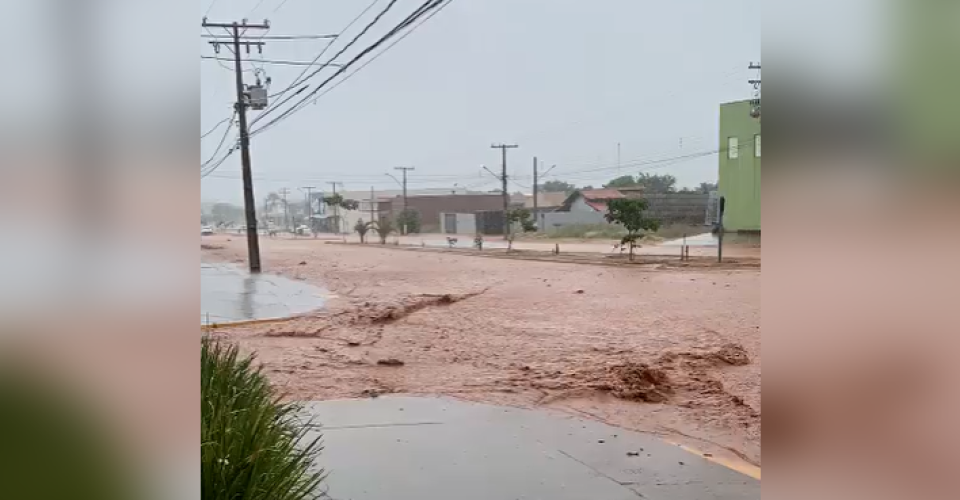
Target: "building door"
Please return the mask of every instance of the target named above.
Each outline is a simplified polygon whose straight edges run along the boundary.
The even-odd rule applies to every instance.
[[[444,213],[444,229],[447,234],[457,234],[457,215],[454,213]]]

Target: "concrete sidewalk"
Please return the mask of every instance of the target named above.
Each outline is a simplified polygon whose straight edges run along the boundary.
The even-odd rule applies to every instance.
[[[365,400],[346,400],[306,403],[306,413],[322,426],[325,448],[318,464],[330,473],[325,487],[333,500],[512,500],[516,499],[567,500],[760,500],[760,481],[650,436],[552,412],[525,410],[470,403],[446,398],[384,397]]]

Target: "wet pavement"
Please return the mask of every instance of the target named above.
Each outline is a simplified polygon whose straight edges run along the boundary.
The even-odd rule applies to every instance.
[[[307,403],[305,411],[322,429],[325,449],[318,463],[330,474],[325,485],[332,500],[394,500],[398,498],[441,500],[541,499],[546,500],[752,500],[761,498],[760,481],[653,437],[558,413],[491,406],[443,398],[385,397],[363,400],[343,400]]]
[[[326,290],[305,283],[280,276],[268,274],[252,275],[242,268],[232,264],[210,263],[201,263],[200,273],[201,293],[200,311],[201,315],[201,325],[252,320],[280,318],[308,312],[323,307],[327,296]]]
[[[662,242],[659,246],[677,246],[677,247],[685,245],[691,247],[717,247],[719,243],[719,238],[712,233],[709,232],[700,234],[688,236],[685,238],[681,238]]]

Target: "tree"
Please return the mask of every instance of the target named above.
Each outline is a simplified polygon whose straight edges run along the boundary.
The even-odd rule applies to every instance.
[[[536,225],[532,219],[532,214],[528,209],[518,208],[507,212],[507,218],[511,225],[519,223],[524,232],[531,232],[536,231]]]
[[[408,208],[401,211],[397,216],[397,224],[400,228],[403,234],[417,234],[421,232],[422,218],[420,212],[415,209]]]
[[[229,203],[215,203],[210,210],[210,216],[206,219],[216,224],[244,223],[245,219],[245,213],[243,208]]]
[[[697,190],[700,194],[708,194],[718,190],[718,183],[701,182]]]
[[[346,210],[357,210],[359,207],[359,202],[355,200],[345,199],[339,194],[335,194],[323,198],[324,203],[329,206],[342,208]]]
[[[644,213],[649,207],[647,200],[641,199],[623,198],[625,199],[615,199],[607,201],[608,212],[605,216],[607,222],[621,224],[627,231],[627,235],[622,238],[621,245],[629,245],[629,260],[634,261],[634,250],[638,242],[643,236],[645,231],[657,231],[660,227],[659,221],[645,217]]]
[[[636,179],[636,185],[644,187],[644,193],[659,194],[671,193],[676,192],[676,186],[677,180],[673,175],[665,174],[650,174],[641,172]]]
[[[544,192],[561,192],[569,194],[576,190],[576,186],[572,184],[562,181],[556,180],[552,180],[544,183],[540,186],[540,190]]]
[[[624,176],[618,177],[605,184],[605,187],[610,188],[633,187],[638,185],[636,178],[631,175],[626,175]]]
[[[379,221],[373,224],[373,228],[377,233],[380,239],[381,244],[386,244],[388,236],[395,231],[395,227],[393,221],[388,218],[384,218]]]
[[[362,244],[366,242],[366,236],[374,223],[372,222],[364,222],[363,219],[359,219],[354,229],[360,236],[360,240]]]

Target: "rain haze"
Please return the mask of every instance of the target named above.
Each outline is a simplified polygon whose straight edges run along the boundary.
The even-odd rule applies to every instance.
[[[496,142],[520,145],[509,153],[510,191],[531,192],[533,157],[556,167],[547,178],[596,187],[613,178],[642,171],[675,175],[679,188],[717,181],[718,118],[720,103],[751,97],[749,63],[760,60],[760,0],[659,2],[627,0],[592,2],[555,1],[455,0],[367,66],[352,74],[364,61],[345,72],[349,79],[251,139],[251,152],[257,199],[279,189],[313,186],[323,189],[336,180],[348,190],[397,188],[387,174],[400,165],[417,167],[410,175],[410,189],[459,187],[485,191],[498,189],[499,181],[480,167],[500,168],[500,152],[489,147]],[[271,27],[262,56],[254,51],[248,58],[275,61],[312,62],[330,41],[319,39],[277,40],[270,36],[341,34],[319,61],[328,61],[390,1],[381,0],[346,31],[340,32],[371,3],[366,0],[249,0],[243,1],[203,0],[199,9],[212,21],[269,19]],[[201,133],[206,132],[231,115],[236,90],[231,61],[201,60]],[[201,182],[201,200],[241,203],[240,154],[233,154]],[[383,20],[336,61],[348,61],[420,5],[420,0],[398,0]],[[271,80],[271,95],[288,88],[307,67],[254,62],[246,64],[245,81],[254,82],[256,68]],[[223,127],[201,140],[201,163],[213,156],[223,135]],[[281,113],[250,112],[253,131]],[[316,85],[335,73],[327,67],[306,83]],[[201,38],[201,55],[216,56],[209,38]],[[236,135],[232,129],[220,156]],[[233,56],[223,47],[219,57]]]

